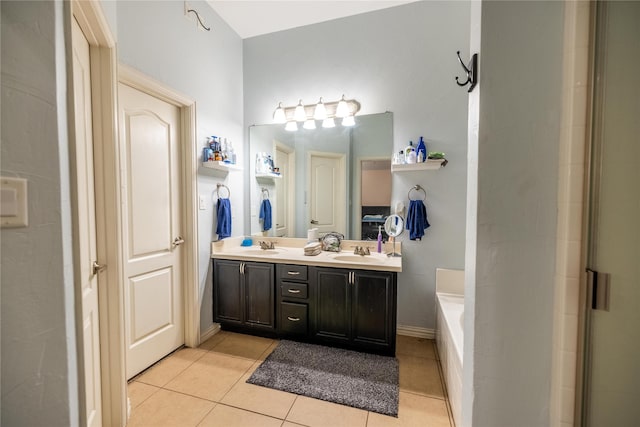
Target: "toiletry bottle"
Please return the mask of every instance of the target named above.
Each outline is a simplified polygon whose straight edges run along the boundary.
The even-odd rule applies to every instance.
[[[262,173],[264,172],[263,168],[264,162],[261,151],[260,152],[256,154],[255,173],[257,174]]]
[[[409,144],[405,149],[404,151],[405,157],[405,163],[411,163],[409,159],[410,159],[410,153],[415,151],[415,148],[413,147],[413,143],[411,140]],[[415,163],[415,162],[416,161],[412,162]]]
[[[418,162],[422,162],[426,161],[427,157],[426,144],[425,144],[422,136],[420,136],[420,139],[416,151],[417,149],[417,156],[418,156],[417,160]]]
[[[211,148],[212,148],[214,155],[214,160],[217,161],[221,161],[222,159],[220,151],[220,145],[216,136],[212,136]]]
[[[414,150],[409,153],[409,157],[407,163],[411,164],[415,164],[417,161],[417,155],[415,150]]]
[[[379,226],[379,232],[377,238],[377,252],[380,253],[382,252],[382,239],[381,226]]]

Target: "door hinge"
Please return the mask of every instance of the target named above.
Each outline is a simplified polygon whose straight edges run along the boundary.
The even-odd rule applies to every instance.
[[[587,273],[588,289],[591,301],[591,308],[595,310],[600,310],[609,311],[610,287],[610,274],[598,272],[587,268]]]

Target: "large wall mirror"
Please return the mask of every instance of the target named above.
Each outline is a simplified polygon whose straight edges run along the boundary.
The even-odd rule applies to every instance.
[[[393,117],[392,112],[355,116],[355,127],[343,127],[338,124],[333,128],[300,129],[295,132],[285,132],[283,124],[255,125],[250,128],[250,166],[251,234],[281,237],[307,237],[307,229],[318,228],[319,235],[332,231],[341,232],[347,239],[362,240],[376,240],[379,226],[383,226],[385,218],[390,214],[391,196],[391,184],[390,159],[392,153]],[[264,176],[256,171],[256,159],[264,154],[272,157],[274,165],[279,169],[280,176]],[[260,217],[261,207],[266,198],[271,206],[271,229],[265,231]]]

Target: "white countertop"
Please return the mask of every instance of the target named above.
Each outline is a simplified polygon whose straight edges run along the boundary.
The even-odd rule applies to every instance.
[[[245,247],[240,245],[244,237],[229,238],[211,243],[211,258],[235,260],[306,265],[340,268],[363,269],[368,270],[402,272],[402,257],[388,257],[386,254],[392,251],[392,246],[389,242],[384,244],[382,253],[376,253],[377,242],[371,241],[363,241],[343,240],[341,245],[342,251],[338,253],[323,251],[317,256],[305,256],[303,248],[307,243],[306,239],[262,237],[252,236],[253,245]],[[369,247],[371,254],[363,256],[353,254],[354,246]],[[275,249],[261,250],[258,241],[274,242]],[[401,243],[396,243],[396,252],[401,252]]]

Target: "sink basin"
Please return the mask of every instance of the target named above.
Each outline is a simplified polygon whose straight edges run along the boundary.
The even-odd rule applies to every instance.
[[[357,263],[375,263],[381,261],[371,256],[349,255],[338,255],[333,257],[334,260],[339,261]]]
[[[280,254],[280,251],[276,250],[268,250],[254,249],[250,249],[248,250],[244,250],[243,249],[242,254],[249,255],[268,256],[272,256]]]

